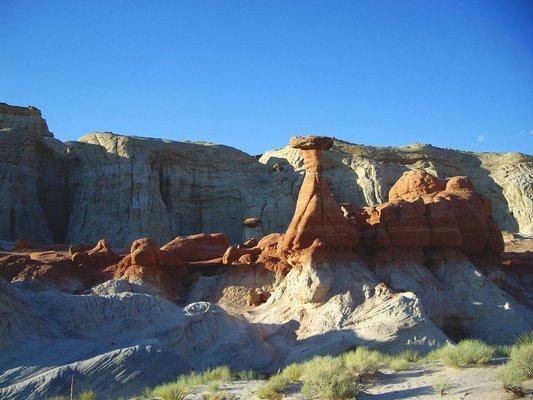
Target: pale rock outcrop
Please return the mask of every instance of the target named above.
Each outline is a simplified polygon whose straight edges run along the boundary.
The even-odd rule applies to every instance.
[[[263,340],[258,328],[237,317],[231,316],[217,305],[204,302],[191,304],[183,309],[159,297],[148,294],[108,292],[104,295],[91,294],[79,296],[49,291],[37,293],[11,288],[4,289],[4,283],[0,278],[0,295],[10,311],[0,322],[7,329],[2,329],[2,350],[0,354],[0,397],[7,400],[24,399],[32,400],[68,394],[73,374],[77,390],[96,390],[100,396],[113,398],[138,393],[146,387],[174,379],[179,373],[225,364],[236,370],[251,368],[264,371],[275,371],[279,363],[271,346]],[[28,356],[32,361],[28,366]],[[15,318],[17,312],[23,313]]]
[[[292,198],[283,188],[281,178],[247,154],[225,146],[202,143],[177,142],[115,135],[110,133],[96,133],[82,137],[78,142],[68,143],[71,148],[69,155],[77,161],[72,164],[69,189],[74,198],[67,238],[68,242],[86,242],[98,237],[109,237],[112,245],[123,245],[143,236],[151,238],[158,242],[165,242],[178,235],[188,235],[203,232],[224,232],[233,242],[245,239],[243,220],[250,215],[260,215],[265,231],[283,230],[288,220],[294,203]]]
[[[289,223],[294,209],[299,186],[302,180],[303,158],[298,149],[286,148],[265,153],[260,160],[230,147],[203,143],[178,142],[118,135],[103,132],[87,135],[74,142],[63,143],[53,138],[37,109],[2,105],[0,111],[0,240],[16,241],[21,237],[41,242],[93,243],[103,237],[108,238],[112,246],[123,247],[140,237],[150,237],[161,244],[179,235],[189,235],[204,232],[224,232],[233,243],[285,230]],[[473,181],[475,188],[492,201],[494,218],[503,230],[533,235],[533,163],[531,155],[463,152],[438,148],[427,145],[412,145],[399,148],[380,148],[335,141],[332,149],[322,156],[323,177],[337,201],[369,206],[385,202],[390,189],[405,170],[422,169],[442,179],[450,176],[466,175]],[[260,218],[261,226],[251,228],[241,223],[247,217]]]
[[[420,299],[430,319],[451,338],[457,340],[466,337],[478,338],[489,343],[510,343],[520,334],[531,329],[533,325],[533,312],[497,286],[465,257],[453,251],[449,251],[434,254],[434,261],[427,263],[430,268],[398,254],[387,263],[381,263],[374,268],[374,273],[396,291],[413,290]]]
[[[444,343],[449,339],[427,317],[417,296],[411,292],[395,293],[380,284],[365,266],[358,262],[317,265],[307,264],[300,268],[293,268],[274,290],[266,303],[257,307],[251,319],[256,323],[266,324],[269,328],[269,340],[286,347],[287,354],[285,364],[305,359],[315,354],[338,354],[356,346],[365,345],[391,351],[395,351],[409,347],[425,352]]]
[[[12,107],[0,102],[0,239],[15,241],[23,237],[32,239],[42,243],[51,243],[55,241],[65,241],[67,215],[65,205],[66,170],[62,161],[64,145],[53,138],[38,110],[34,108]]]

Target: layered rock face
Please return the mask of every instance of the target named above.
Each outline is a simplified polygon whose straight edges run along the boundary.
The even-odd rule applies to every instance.
[[[64,242],[68,221],[66,187],[66,167],[61,159],[63,144],[54,139],[39,111],[34,108],[13,107],[0,103],[0,239],[15,241],[20,238],[32,239],[43,243]]]
[[[347,251],[351,252],[354,247],[358,245],[359,233],[351,223],[344,217],[327,184],[321,175],[321,150],[329,150],[333,144],[333,140],[329,138],[312,136],[310,137],[296,137],[291,140],[291,146],[301,150],[304,157],[305,175],[299,194],[294,215],[280,247],[281,251],[297,251],[305,249],[324,252]]]
[[[0,240],[14,241],[23,237],[43,243],[59,242],[92,243],[106,237],[113,246],[128,247],[132,241],[140,237],[149,237],[161,244],[177,236],[209,232],[224,232],[234,244],[249,237],[284,231],[291,220],[304,169],[304,151],[290,147],[266,153],[259,159],[225,146],[130,137],[101,132],[88,135],[75,142],[62,143],[54,139],[37,109],[0,105]],[[418,145],[396,148],[377,148],[334,141],[332,149],[321,155],[322,171],[320,176],[325,180],[338,202],[368,207],[387,201],[389,190],[405,170],[422,169],[441,179],[464,174],[471,179],[477,190],[492,201],[494,220],[505,230],[533,236],[533,160],[531,156],[520,154],[469,153]],[[242,224],[247,218],[260,220],[261,224],[251,227]]]
[[[426,171],[442,181],[451,176],[468,176],[477,190],[491,201],[493,208],[493,218],[503,230],[533,236],[533,166],[533,157],[527,154],[511,153],[476,153],[459,151],[418,144],[396,148],[391,146],[386,148],[358,145],[336,140],[331,150],[323,154],[322,159],[323,170],[322,174],[339,203],[348,203],[360,206],[372,206],[387,202],[389,191],[404,172],[418,169]],[[276,165],[283,170],[301,172],[303,168],[303,156],[298,150],[288,147],[267,152],[261,156],[260,161],[272,167]]]

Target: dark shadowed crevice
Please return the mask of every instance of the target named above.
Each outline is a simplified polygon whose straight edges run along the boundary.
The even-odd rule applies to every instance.
[[[64,243],[66,239],[69,222],[69,212],[67,204],[67,167],[65,161],[56,156],[51,149],[44,145],[37,151],[38,157],[38,177],[37,194],[39,203],[43,211],[52,239],[54,243]]]
[[[16,211],[14,207],[10,207],[9,218],[9,240],[14,241],[16,240]]]

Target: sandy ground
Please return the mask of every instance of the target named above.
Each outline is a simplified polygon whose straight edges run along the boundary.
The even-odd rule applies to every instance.
[[[364,400],[443,399],[456,400],[504,400],[513,398],[501,389],[500,383],[493,377],[498,365],[469,368],[458,370],[436,365],[415,365],[409,370],[396,373],[384,369],[372,380],[363,385],[356,400]],[[258,398],[255,394],[257,387],[261,385],[264,381],[239,381],[220,385],[219,392],[235,396],[235,400],[257,400]],[[283,398],[289,400],[302,400],[306,399],[300,392],[301,384],[291,384],[286,388]],[[206,386],[199,386],[185,400],[203,400],[202,394],[206,392]],[[434,386],[440,384],[446,384],[448,388],[445,395],[441,397],[435,390]],[[528,393],[525,398],[533,398],[533,380],[525,383]]]

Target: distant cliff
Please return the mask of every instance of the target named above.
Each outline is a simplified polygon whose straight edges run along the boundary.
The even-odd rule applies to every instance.
[[[14,241],[22,237],[45,243],[58,242],[91,242],[105,237],[115,246],[125,246],[138,237],[150,237],[160,244],[178,235],[202,232],[225,232],[235,243],[250,235],[285,230],[294,211],[296,195],[302,178],[303,162],[297,151],[288,147],[266,153],[259,159],[227,146],[202,143],[178,142],[101,133],[87,135],[74,142],[63,143],[53,138],[39,110],[32,107],[15,107],[0,103],[0,240]],[[533,156],[514,153],[472,153],[438,148],[427,145],[415,145],[398,148],[381,148],[336,141],[333,148],[324,158],[324,176],[338,201],[370,206],[386,200],[389,189],[405,170],[416,168],[423,169],[441,178],[457,175],[468,175],[478,190],[491,199],[496,220],[504,230],[533,236]],[[263,223],[252,231],[241,223],[248,217],[259,217]]]

